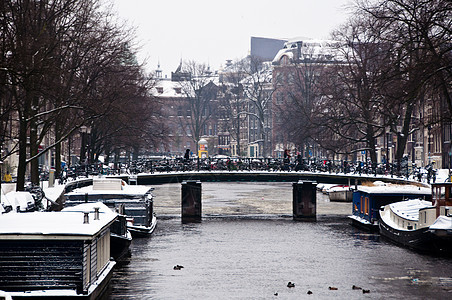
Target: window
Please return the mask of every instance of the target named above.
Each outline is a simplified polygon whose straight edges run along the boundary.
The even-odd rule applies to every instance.
[[[158,93],[161,94],[163,93],[163,87],[156,87]]]
[[[280,65],[289,65],[290,61],[289,57],[285,55],[281,57],[280,61]]]
[[[283,92],[280,92],[276,93],[276,104],[279,105],[283,104],[284,102],[284,94]]]

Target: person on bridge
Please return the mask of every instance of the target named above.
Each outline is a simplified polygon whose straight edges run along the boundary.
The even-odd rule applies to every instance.
[[[5,180],[3,181],[8,183],[12,181],[12,177],[10,173],[9,172],[8,170],[6,173],[7,174],[5,174],[3,179]]]
[[[289,163],[290,162],[291,154],[290,156],[290,151],[287,149],[285,149],[284,154],[284,161],[285,163]]]
[[[184,156],[184,160],[187,161],[190,159],[190,149],[186,149],[185,155]]]

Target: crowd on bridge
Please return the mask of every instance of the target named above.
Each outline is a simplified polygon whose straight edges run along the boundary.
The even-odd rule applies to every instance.
[[[92,165],[80,165],[67,168],[59,175],[60,180],[100,174],[109,175],[126,174],[130,175],[142,173],[167,172],[206,171],[276,171],[289,172],[293,171],[298,172],[324,172],[334,174],[381,175],[386,175],[394,177],[404,177],[427,182],[435,182],[436,178],[436,171],[433,163],[425,168],[419,168],[411,166],[405,162],[398,164],[384,163],[386,164],[373,164],[369,162],[340,160],[331,160],[312,158],[307,159],[299,156],[294,158],[287,157],[283,158],[243,158],[215,157],[202,159],[182,157],[170,158],[163,157],[157,158],[143,158],[136,160],[107,166],[102,164]]]

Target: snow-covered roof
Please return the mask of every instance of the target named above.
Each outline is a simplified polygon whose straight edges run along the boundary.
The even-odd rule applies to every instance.
[[[432,230],[452,230],[452,217],[443,216],[439,216],[435,221],[429,228]]]
[[[373,186],[364,185],[358,186],[357,190],[362,191],[369,194],[407,194],[426,195],[430,195],[431,191],[429,188],[412,185],[395,184],[376,182]]]
[[[431,202],[417,199],[412,199],[414,200],[409,200],[397,202],[390,204],[390,208],[393,213],[401,217],[409,220],[416,221],[419,219],[419,211],[420,209],[429,208],[433,208]]]
[[[341,43],[333,40],[324,40],[304,38],[294,38],[287,41],[284,45],[283,49],[279,50],[272,62],[273,65],[278,65],[282,57],[287,56],[292,62],[295,58],[301,61],[307,61],[336,62],[344,60],[344,55],[340,49]],[[300,57],[293,57],[296,55],[300,55]]]
[[[168,79],[162,79],[164,80],[160,80],[156,81],[155,85],[151,90],[151,95],[158,97],[179,98],[186,97],[186,95],[182,89],[181,83],[176,81],[172,81]]]
[[[337,192],[348,191],[352,189],[348,186],[334,186],[330,188],[329,187],[328,192],[332,193],[330,192]]]
[[[13,214],[9,213],[0,215],[0,235],[53,235],[76,236],[91,236],[95,234],[115,220],[117,214],[113,212],[106,206],[102,203],[99,202],[95,203],[86,203],[72,207],[71,210],[55,212],[40,212],[18,213]],[[95,220],[94,215],[94,211],[95,207],[100,207],[99,220]],[[89,212],[89,222],[84,224],[84,212]]]
[[[104,194],[113,195],[118,195],[137,196],[141,197],[148,193],[153,189],[148,186],[140,185],[132,185],[124,184],[122,190],[93,190],[93,185],[88,186],[75,189],[71,192],[65,194],[66,196],[75,195],[82,195],[86,194],[91,195],[106,195]]]

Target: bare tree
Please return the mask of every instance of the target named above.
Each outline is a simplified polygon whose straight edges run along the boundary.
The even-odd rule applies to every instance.
[[[426,1],[410,0],[385,0],[378,3],[364,1],[358,2],[359,13],[372,20],[374,28],[378,27],[380,44],[385,45],[391,54],[389,65],[392,66],[382,73],[380,91],[384,106],[382,111],[390,129],[397,137],[396,159],[398,163],[403,157],[410,134],[419,129],[419,121],[413,122],[413,114],[424,98],[427,90],[429,95],[439,94],[448,108],[441,111],[439,120],[450,120],[452,109],[450,85],[452,78],[451,40],[452,10],[452,2],[442,0]]]
[[[245,79],[246,75],[244,68],[244,64],[246,63],[246,59],[237,61],[228,66],[222,75],[223,87],[223,98],[222,96],[220,105],[223,113],[223,122],[226,129],[230,135],[237,143],[237,150],[238,156],[242,156],[242,130],[245,126],[246,118],[246,102],[243,95],[243,85],[242,81]]]
[[[262,155],[265,156],[269,155],[270,149],[268,149],[270,126],[270,114],[272,97],[274,90],[272,82],[272,72],[270,63],[265,63],[258,57],[249,56],[244,66],[244,72],[247,76],[242,81],[244,97],[249,103],[247,114],[251,122],[257,121],[257,135],[260,137],[255,142],[262,143]]]
[[[368,150],[373,163],[377,163],[376,147],[376,139],[385,132],[382,115],[381,99],[378,94],[380,73],[386,68],[389,52],[384,49],[378,39],[378,28],[374,27],[373,20],[364,17],[356,16],[341,30],[336,32],[335,39],[342,42],[340,50],[342,55],[341,62],[328,69],[329,74],[322,83],[323,100],[316,108],[315,113],[318,117],[315,124],[319,130],[327,129],[339,140],[345,140],[363,146],[357,150]]]
[[[381,37],[383,41],[397,45],[398,51],[404,54],[403,59],[413,65],[423,64],[425,68],[424,73],[417,75],[417,86],[428,84],[432,88],[440,91],[450,111],[442,116],[449,119],[452,114],[452,100],[451,91],[452,71],[452,46],[450,42],[452,38],[452,2],[447,0],[420,1],[416,0],[384,0],[377,3],[366,1],[359,1],[358,6],[362,13],[368,13],[386,29],[385,34]]]
[[[275,114],[273,125],[278,140],[287,148],[289,142],[295,143],[298,149],[304,152],[311,146],[315,140],[321,141],[317,131],[312,128],[314,107],[320,100],[320,79],[328,65],[324,58],[326,54],[319,58],[313,59],[312,57],[315,51],[313,47],[304,46],[304,54],[310,54],[307,59],[299,58],[290,64],[284,64],[275,67],[273,75],[275,87],[273,106]],[[315,136],[312,132],[316,132]]]
[[[184,120],[184,124],[179,125],[186,130],[186,135],[191,137],[193,141],[197,144],[203,134],[203,130],[208,123],[215,111],[216,106],[215,101],[217,97],[218,88],[216,84],[214,84],[209,67],[205,64],[200,64],[193,61],[189,61],[184,63],[183,67],[181,68],[182,72],[188,76],[184,79],[179,81],[181,90],[185,97],[182,97],[180,105],[185,108],[184,111],[187,112],[180,120]]]
[[[39,181],[37,158],[56,145],[57,161],[58,166],[60,154],[58,145],[85,122],[91,123],[95,120],[107,114],[123,98],[115,96],[107,82],[114,74],[119,77],[131,73],[131,69],[140,69],[136,64],[132,66],[126,63],[130,52],[130,42],[133,36],[114,23],[114,18],[109,12],[101,9],[97,0],[80,0],[34,1],[3,1],[1,18],[5,29],[2,36],[4,41],[3,53],[10,57],[6,70],[9,78],[12,103],[18,120],[18,146],[19,160],[17,190],[23,189],[25,181],[25,172],[27,164],[31,165],[31,180],[36,185]],[[38,153],[38,147],[46,135],[51,137],[47,148]]]

